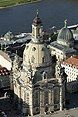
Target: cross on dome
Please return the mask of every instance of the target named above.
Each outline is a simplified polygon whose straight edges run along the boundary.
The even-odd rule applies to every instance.
[[[37,17],[39,17],[39,10],[37,8]]]
[[[64,21],[65,25],[64,27],[67,28],[67,19]]]

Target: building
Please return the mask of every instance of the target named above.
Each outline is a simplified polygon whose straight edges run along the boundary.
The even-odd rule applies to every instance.
[[[69,92],[74,92],[78,91],[78,56],[71,56],[71,57],[62,62],[61,66],[65,68],[65,72],[67,75],[67,88]]]
[[[74,39],[75,39],[75,47],[77,51],[78,49],[78,24],[75,30],[72,30]]]
[[[4,67],[3,68],[0,64],[0,97],[3,96],[6,91],[10,89],[10,71],[8,70]]]
[[[22,54],[24,50],[25,46],[25,44],[29,42],[31,39],[31,33],[21,33],[17,35],[13,35],[13,33],[9,31],[4,35],[5,36],[0,37],[0,49],[4,51],[5,50],[8,52],[6,53],[11,53],[11,54],[16,52],[17,49],[19,56],[23,57],[22,56]]]
[[[55,74],[55,65],[52,61],[51,53],[50,50],[44,40],[43,35],[43,28],[41,20],[39,17],[38,11],[36,17],[33,21],[32,28],[32,36],[31,40],[26,46],[24,50],[23,57],[23,59],[22,68],[19,62],[19,58],[16,54],[13,64],[13,84],[11,85],[13,90],[14,90],[14,98],[16,106],[21,110],[24,115],[31,115],[38,114],[38,113],[42,114],[46,112],[53,112],[56,110],[60,110],[61,112],[65,105],[65,92],[66,76],[63,70],[62,74],[60,71],[60,68],[56,79]]]
[[[17,55],[16,54],[15,59],[13,63],[13,82],[12,87],[14,91],[14,95],[15,105],[24,115],[28,115],[41,114],[49,112],[50,113],[55,111],[56,110],[60,110],[61,112],[65,105],[65,92],[66,76],[63,69],[61,73],[59,66],[57,66],[57,70],[58,68],[59,70],[56,78],[55,75],[55,65],[52,61],[52,58],[50,50],[44,40],[43,35],[43,28],[41,20],[37,10],[37,14],[36,17],[33,21],[32,28],[32,35],[31,40],[26,46],[23,53],[23,59],[22,68],[21,65],[19,62],[19,59]]]
[[[8,68],[6,69],[10,71],[12,67],[12,63],[10,58],[9,55],[1,50],[0,51],[0,65],[3,67]]]
[[[57,37],[57,41],[52,42],[49,46],[50,47],[52,56],[56,55],[54,56],[56,56],[57,60],[62,61],[62,60],[70,57],[71,55],[75,55],[76,53],[76,49],[74,49],[74,40],[72,31],[67,27],[67,22],[65,19],[65,25],[59,32]]]

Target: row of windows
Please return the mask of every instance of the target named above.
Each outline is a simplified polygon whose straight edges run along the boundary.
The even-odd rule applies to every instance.
[[[68,77],[67,81],[69,82],[73,81],[72,78],[70,80]]]
[[[35,51],[36,49],[36,47],[34,47],[33,46],[32,51]],[[44,46],[41,50],[41,51],[45,51],[45,50]],[[30,47],[27,45],[26,48],[27,49]]]
[[[29,104],[29,93],[27,92],[24,93],[24,98],[26,103]]]
[[[64,71],[67,73],[72,74],[76,74],[76,71],[74,71],[69,69]],[[77,71],[77,73],[78,73],[78,72]]]
[[[71,76],[67,78],[68,83],[69,82],[74,81],[77,79],[77,76]]]
[[[76,76],[78,73],[78,72],[71,70],[65,70],[66,73],[71,75]]]
[[[45,92],[42,94],[41,93],[41,97],[40,99],[40,95],[37,91],[37,95],[35,92],[34,94],[34,96],[33,103],[35,107],[37,105],[41,102],[44,106],[45,105],[49,103],[52,103],[54,100],[54,103],[58,103],[59,101],[59,96],[58,98],[59,94],[59,91],[54,93],[54,96],[51,92],[50,98],[48,92],[47,91]],[[53,97],[54,97],[54,98],[53,99]],[[41,100],[41,101],[40,101],[40,100]]]
[[[59,52],[52,48],[53,53],[54,52],[59,53],[59,55],[63,55],[63,53],[61,52]]]
[[[70,65],[66,64],[64,65],[67,66],[77,69],[76,67],[71,64]]]
[[[78,70],[77,70],[70,68],[66,68],[66,71],[77,72],[78,74]]]
[[[31,62],[34,63],[35,63],[35,57],[33,55],[31,58]],[[42,63],[46,62],[45,61],[45,57],[42,57]],[[25,54],[23,57],[24,61],[25,59]]]

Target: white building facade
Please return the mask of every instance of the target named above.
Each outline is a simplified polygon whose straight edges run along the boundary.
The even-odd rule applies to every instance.
[[[12,62],[8,54],[0,50],[0,65],[3,67],[8,68],[6,69],[10,71],[12,67]]]
[[[61,66],[65,68],[65,72],[67,75],[67,88],[69,92],[74,92],[78,91],[78,56],[72,56],[66,60],[63,62],[62,62]]]

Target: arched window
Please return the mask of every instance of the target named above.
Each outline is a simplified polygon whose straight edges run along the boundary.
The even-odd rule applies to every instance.
[[[37,33],[39,37],[40,35],[40,28],[37,28]]]
[[[29,95],[28,91],[24,91],[24,100],[28,105],[29,103]]]
[[[47,79],[47,74],[44,70],[42,74],[42,79],[45,80],[43,79]]]
[[[38,106],[39,104],[39,91],[37,90],[35,90],[34,93],[33,97],[34,95],[34,100],[33,103],[34,101],[34,106]]]
[[[42,51],[44,51],[44,47],[43,46]]]
[[[45,58],[43,56],[42,61],[43,64],[45,62]]]
[[[33,57],[32,55],[31,62],[34,63],[35,57],[34,59],[34,55]]]

